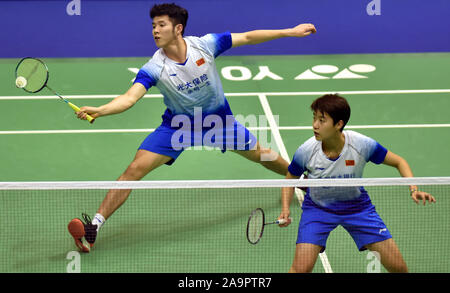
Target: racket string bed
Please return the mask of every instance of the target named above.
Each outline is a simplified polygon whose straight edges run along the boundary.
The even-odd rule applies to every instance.
[[[59,97],[63,101],[67,104],[76,112],[80,111],[79,107],[70,102],[48,86],[49,75],[49,71],[47,66],[42,60],[29,57],[27,57],[20,60],[17,66],[15,71],[16,79],[16,86],[30,93],[36,93],[40,91],[45,87],[55,95]],[[88,114],[86,114],[86,119],[91,123],[95,122],[95,118]]]

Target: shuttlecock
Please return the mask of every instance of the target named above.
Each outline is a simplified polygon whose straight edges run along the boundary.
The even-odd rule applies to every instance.
[[[26,86],[27,82],[26,78],[25,78],[21,76],[19,76],[18,78],[17,76],[15,83],[18,88],[24,88]]]

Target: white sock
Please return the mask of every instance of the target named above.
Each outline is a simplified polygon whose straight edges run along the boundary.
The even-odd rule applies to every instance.
[[[99,231],[100,227],[104,224],[105,220],[105,219],[101,214],[97,213],[94,217],[93,221],[92,219],[92,224],[95,225],[97,225],[97,232]]]

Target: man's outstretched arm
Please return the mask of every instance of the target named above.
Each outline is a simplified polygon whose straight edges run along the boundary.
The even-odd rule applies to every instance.
[[[120,113],[125,111],[130,108],[137,103],[137,101],[143,97],[148,90],[140,83],[134,83],[126,93],[117,97],[108,103],[103,105],[104,106],[96,107],[87,106],[81,107],[79,112],[75,112],[79,119],[86,119],[86,114],[90,114],[94,118]]]
[[[258,30],[250,31],[242,33],[232,33],[232,47],[238,47],[244,45],[257,44],[281,38],[288,37],[304,37],[316,32],[315,25],[307,23],[308,24],[301,24],[293,28],[276,30]]]

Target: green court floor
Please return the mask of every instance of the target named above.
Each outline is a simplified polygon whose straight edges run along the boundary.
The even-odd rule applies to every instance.
[[[267,145],[274,148],[289,161],[299,145],[312,136],[310,103],[324,92],[338,92],[347,98],[352,108],[352,115],[347,127],[374,138],[387,148],[408,160],[416,177],[450,176],[448,145],[450,141],[450,91],[448,81],[450,73],[450,53],[426,54],[325,55],[297,56],[222,56],[217,59],[217,67],[222,77],[223,87],[234,114],[245,122],[250,117],[274,119],[278,125],[247,125],[260,139],[268,135]],[[287,272],[292,261],[301,209],[293,202],[294,224],[285,229],[272,227],[257,246],[247,244],[244,231],[249,212],[256,207],[263,207],[272,219],[280,215],[279,190],[226,190],[165,191],[133,191],[132,196],[102,228],[93,253],[81,256],[83,272]],[[45,90],[37,94],[29,94],[14,87],[14,69],[19,59],[0,59],[0,86],[0,167],[1,181],[80,181],[115,180],[131,162],[140,143],[159,124],[165,107],[157,89],[153,89],[130,110],[119,115],[100,118],[93,124],[78,120],[67,106]],[[0,254],[0,272],[65,272],[68,264],[67,254],[76,249],[65,227],[69,221],[83,212],[94,214],[105,193],[99,189],[89,193],[75,190],[70,192],[0,191]],[[450,255],[446,249],[450,233],[449,218],[450,202],[448,189],[430,187],[438,202],[433,206],[417,206],[409,198],[407,188],[386,188],[372,191],[371,198],[400,248],[411,271],[416,272],[450,272]],[[49,85],[78,105],[101,105],[127,90],[138,68],[146,62],[146,58],[45,59],[50,71]],[[219,150],[188,150],[171,166],[164,166],[147,175],[144,180],[282,179],[282,177],[231,153],[222,154]],[[337,228],[328,239],[326,254],[334,272],[365,272],[369,263],[367,252],[358,252],[351,238],[342,228]],[[387,166],[367,164],[364,177],[398,177],[396,170]],[[316,273],[325,271],[319,259],[315,268]],[[263,75],[268,69],[273,75]]]

